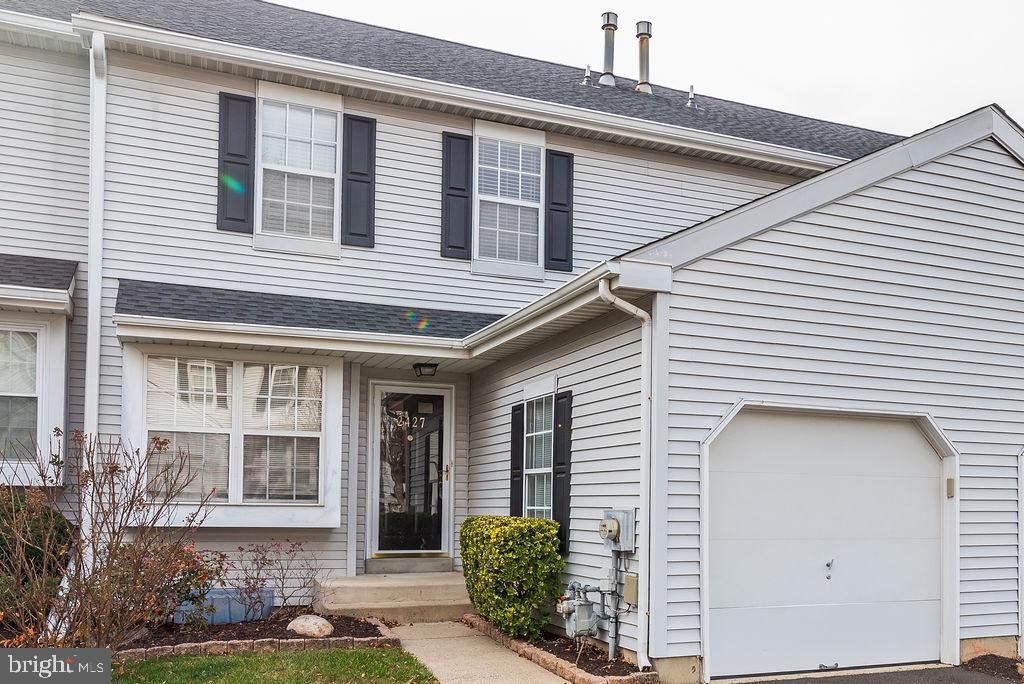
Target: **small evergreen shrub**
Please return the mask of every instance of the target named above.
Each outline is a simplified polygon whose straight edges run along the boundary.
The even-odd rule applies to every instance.
[[[31,489],[21,491],[5,487],[0,494],[0,575],[28,574],[18,580],[26,581],[32,578],[62,574],[66,550],[71,540],[72,526],[61,513],[43,501],[37,490]],[[18,566],[22,557],[27,567]]]
[[[460,541],[463,570],[470,599],[477,611],[503,633],[513,637],[535,639],[549,619],[540,609],[551,606],[561,593],[560,576],[564,563],[558,549],[558,524],[552,520],[499,516],[474,516],[466,519],[461,526]]]

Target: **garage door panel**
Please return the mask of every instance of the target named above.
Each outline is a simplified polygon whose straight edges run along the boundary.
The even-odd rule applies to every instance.
[[[731,453],[727,461],[712,459],[710,471],[758,471],[853,475],[869,472],[884,476],[915,475],[929,470],[940,457],[927,442],[914,424],[903,420],[868,420],[856,417],[816,416],[791,417],[769,412],[761,413],[748,412],[733,422],[715,442],[715,449]],[[864,423],[871,423],[870,434],[864,432]],[[783,463],[777,458],[780,453],[788,454]],[[892,458],[892,454],[900,454],[900,458]]]
[[[941,530],[930,524],[935,517],[934,510],[941,502],[942,482],[938,477],[890,478],[872,476],[852,477],[823,477],[819,475],[799,474],[732,472],[727,475],[712,473],[710,483],[714,495],[710,502],[709,516],[717,538],[777,539],[782,538],[831,538],[855,534],[873,538],[916,538],[926,529],[928,537],[937,539]],[[940,465],[937,458],[932,471],[937,471]],[[755,518],[750,515],[751,510],[759,511]]]
[[[808,670],[818,670],[820,665],[847,667],[930,661],[939,659],[939,600],[932,601],[871,604],[827,605],[778,608],[716,609],[711,611],[711,635],[729,634],[730,638],[715,637],[709,653],[710,672],[716,676]]]
[[[820,540],[716,540],[710,543],[709,591],[711,608],[761,607],[833,603],[859,603],[907,600],[937,600],[940,596],[940,577],[935,571],[940,559],[940,540],[830,540],[824,546]],[[757,569],[758,581],[752,582],[750,576],[752,567]],[[830,559],[834,560],[831,572],[824,565]]]

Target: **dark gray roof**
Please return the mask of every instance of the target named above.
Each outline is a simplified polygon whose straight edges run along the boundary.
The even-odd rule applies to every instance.
[[[462,338],[499,319],[501,315],[434,309],[427,309],[288,295],[261,293],[196,286],[120,279],[114,313],[210,322],[221,322],[392,334],[401,334],[438,338]],[[419,330],[422,320],[429,323],[423,330]]]
[[[79,262],[59,259],[16,255],[0,254],[0,284],[26,287],[65,290],[70,289]]]
[[[731,136],[850,159],[865,155],[902,139],[898,136],[762,108],[699,94],[696,107],[685,107],[688,93],[655,84],[653,96],[634,93],[635,81],[619,77],[615,89],[580,86],[583,68],[561,65],[254,0],[0,0],[0,6],[57,17],[71,6],[106,17],[190,35],[480,89]],[[601,36],[595,27],[595,42]]]

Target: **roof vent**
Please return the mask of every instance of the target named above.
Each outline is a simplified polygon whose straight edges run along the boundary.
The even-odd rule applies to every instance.
[[[586,67],[584,77],[580,85],[588,86],[592,86],[593,85],[591,73],[591,68],[589,64]]]
[[[602,28],[604,31],[604,70],[599,80],[599,85],[610,86],[615,86],[615,79],[613,74],[614,52],[614,39],[618,18],[616,12],[607,12],[602,15]]]
[[[651,30],[653,24],[649,21],[640,21],[636,23],[637,33],[637,37],[639,41],[639,76],[637,84],[635,88],[636,92],[646,94],[651,94],[652,90],[649,80],[649,41],[652,35]]]
[[[689,90],[688,98],[686,104],[687,107],[695,107],[695,96],[694,87],[691,83]]]

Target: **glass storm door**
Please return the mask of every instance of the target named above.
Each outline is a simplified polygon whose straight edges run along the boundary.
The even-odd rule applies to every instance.
[[[445,438],[443,433],[445,404],[443,395],[395,392],[383,392],[381,396],[380,419],[377,550],[384,552],[437,552],[443,550],[444,496],[444,483],[446,472]]]

